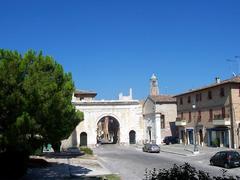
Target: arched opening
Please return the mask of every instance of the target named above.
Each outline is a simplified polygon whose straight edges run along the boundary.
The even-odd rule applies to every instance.
[[[80,146],[87,146],[87,133],[86,132],[82,132],[80,135]]]
[[[136,132],[133,130],[132,129],[129,133],[129,143],[132,144],[136,144]]]
[[[203,145],[203,133],[201,128],[199,131],[200,145]]]
[[[111,116],[105,116],[98,121],[97,126],[97,143],[106,144],[115,144],[119,143],[120,130],[120,126],[119,123],[116,118],[115,118]]]

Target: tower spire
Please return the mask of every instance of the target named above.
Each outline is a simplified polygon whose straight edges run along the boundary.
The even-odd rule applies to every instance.
[[[156,74],[152,74],[151,78],[150,79],[150,94],[151,96],[155,96],[159,95],[158,80],[156,76],[154,75]]]

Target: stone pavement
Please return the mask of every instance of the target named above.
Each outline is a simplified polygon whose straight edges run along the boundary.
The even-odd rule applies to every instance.
[[[43,168],[30,168],[27,173],[23,180],[28,180],[32,179],[36,180],[45,179],[72,179],[82,177],[93,177],[107,175],[112,173],[107,169],[99,162],[95,156],[84,156],[72,158],[65,158],[61,157],[53,158],[39,157],[35,156],[34,158],[41,158],[49,162],[51,165],[47,167]]]

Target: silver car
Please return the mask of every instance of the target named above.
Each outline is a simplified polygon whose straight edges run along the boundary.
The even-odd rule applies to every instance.
[[[144,144],[143,149],[142,147],[143,152],[153,152],[160,153],[160,148],[157,144],[153,144],[147,143],[148,144]]]

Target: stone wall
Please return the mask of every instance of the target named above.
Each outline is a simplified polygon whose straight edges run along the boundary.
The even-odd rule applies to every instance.
[[[106,102],[96,101],[94,102],[84,103],[84,104],[80,102],[76,104],[76,109],[82,111],[84,114],[84,119],[76,128],[76,133],[77,145],[81,144],[80,143],[80,135],[83,131],[87,133],[87,144],[91,146],[97,143],[96,136],[97,138],[97,125],[101,118],[108,116],[114,117],[119,123],[120,127],[120,139],[119,144],[129,144],[129,133],[132,129],[136,132],[136,143],[142,143],[143,137],[143,127],[144,127],[142,115],[142,105],[137,101],[132,101],[124,103],[118,103],[118,101],[112,102],[113,101]],[[70,146],[72,137],[71,135],[67,140],[63,141],[64,146]]]

